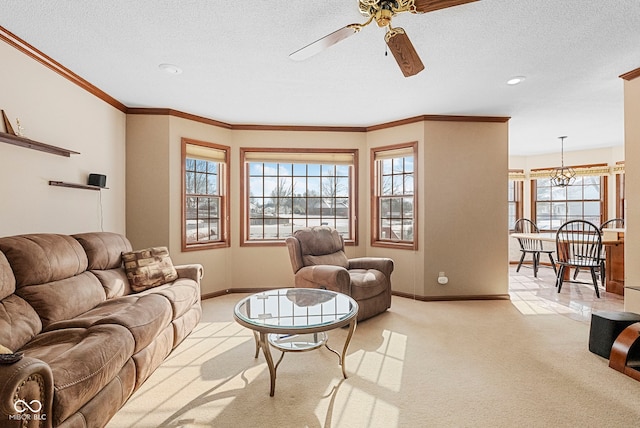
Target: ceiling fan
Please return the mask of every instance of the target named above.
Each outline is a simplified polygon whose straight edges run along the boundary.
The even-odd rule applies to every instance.
[[[410,12],[415,14],[431,12],[437,10],[474,2],[480,0],[358,0],[358,4],[361,14],[369,19],[362,24],[350,24],[288,55],[293,60],[304,60],[360,31],[364,27],[375,21],[379,27],[386,27],[385,40],[394,57],[405,77],[413,76],[423,70],[424,66],[421,60],[403,28],[390,26],[392,17],[399,13]]]

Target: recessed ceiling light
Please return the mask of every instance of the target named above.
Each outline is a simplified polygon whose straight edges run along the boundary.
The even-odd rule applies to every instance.
[[[168,74],[176,75],[182,73],[182,69],[175,65],[171,64],[163,63],[158,66],[159,68]]]
[[[507,81],[508,86],[509,85],[516,85],[521,83],[527,78],[523,76],[516,76],[511,78]]]

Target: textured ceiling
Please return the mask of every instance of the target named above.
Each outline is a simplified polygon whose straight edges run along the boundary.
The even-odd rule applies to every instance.
[[[418,75],[405,79],[390,54],[385,56],[384,30],[373,24],[352,37],[301,63],[288,59],[289,53],[347,24],[364,21],[354,0],[291,1],[119,0],[1,0],[0,25],[129,107],[170,108],[234,124],[368,126],[425,114],[510,116],[510,152],[514,155],[559,152],[558,136],[566,134],[565,151],[623,144],[623,80],[617,76],[640,67],[640,0],[486,0],[421,15],[401,14],[392,23],[405,29],[427,68]],[[177,64],[184,72],[172,76],[158,69],[160,63]],[[506,80],[519,74],[528,77],[520,86],[506,86]]]

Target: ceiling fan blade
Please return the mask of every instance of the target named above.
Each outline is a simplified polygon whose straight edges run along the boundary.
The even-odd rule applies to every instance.
[[[318,40],[313,42],[306,46],[290,54],[289,57],[294,60],[301,61],[306,59],[326,49],[351,36],[359,31],[361,27],[357,24],[350,24]]]
[[[386,42],[394,57],[405,77],[409,77],[417,74],[425,68],[419,56],[405,32],[402,28],[396,27],[387,32],[385,38]]]
[[[414,2],[415,8],[418,13],[425,13],[447,8],[464,4],[474,2],[480,0],[415,0]]]

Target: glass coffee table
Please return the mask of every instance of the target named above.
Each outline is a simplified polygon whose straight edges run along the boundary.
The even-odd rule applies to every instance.
[[[237,322],[253,331],[256,347],[254,359],[258,357],[259,350],[262,349],[270,374],[270,396],[274,395],[275,390],[276,370],[286,352],[298,352],[314,350],[323,346],[338,356],[344,378],[346,379],[345,360],[347,349],[355,329],[358,310],[358,304],[350,297],[340,293],[321,289],[295,288],[271,290],[251,295],[238,302],[234,310],[234,317]],[[349,330],[341,353],[330,348],[327,343],[328,339],[327,331],[349,325]],[[271,345],[283,353],[275,365],[270,349]]]

